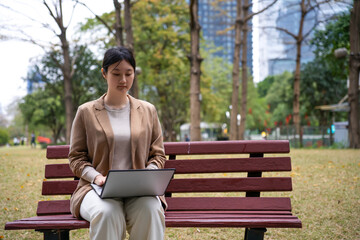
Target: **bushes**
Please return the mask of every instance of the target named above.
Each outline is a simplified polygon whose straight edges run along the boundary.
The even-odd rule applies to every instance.
[[[7,130],[0,128],[0,146],[2,146],[8,143],[9,139],[9,135]]]

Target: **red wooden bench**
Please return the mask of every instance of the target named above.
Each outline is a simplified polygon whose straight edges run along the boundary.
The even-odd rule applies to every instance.
[[[206,228],[219,227],[236,227],[246,228],[245,239],[263,239],[266,228],[302,228],[302,223],[291,211],[291,202],[289,197],[260,197],[260,192],[275,192],[292,191],[292,182],[290,177],[262,177],[262,172],[291,171],[291,159],[287,156],[276,156],[275,153],[289,153],[289,141],[218,141],[216,142],[173,142],[165,143],[165,151],[169,159],[166,163],[165,168],[176,168],[175,178],[171,182],[167,189],[166,196],[169,207],[166,213],[166,227],[202,227]],[[90,224],[84,220],[78,220],[72,217],[69,210],[69,200],[38,201],[37,216],[6,223],[5,230],[35,229],[44,233],[44,239],[69,239],[69,231],[73,229],[88,228]],[[71,195],[78,183],[67,164],[47,164],[45,168],[45,178],[42,189],[42,195]],[[60,159],[67,158],[69,146],[47,146],[47,159]],[[195,193],[206,193],[206,196],[200,196]],[[184,155],[181,160],[175,158],[180,155]],[[197,176],[207,173],[206,178]],[[271,154],[271,157],[265,157],[264,154]],[[192,193],[187,195],[179,196],[183,193]],[[231,172],[238,173],[229,177]],[[205,160],[200,155],[207,155]],[[197,174],[192,176],[183,174]],[[230,197],[228,192],[233,192]],[[215,175],[211,173],[223,173]],[[193,155],[190,160],[189,155]]]

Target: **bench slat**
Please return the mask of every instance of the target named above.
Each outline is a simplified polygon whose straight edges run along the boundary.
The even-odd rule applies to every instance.
[[[22,219],[11,222],[6,223],[5,230],[10,230],[33,229],[40,230],[53,229],[59,229],[68,230],[84,228],[89,228],[89,223],[85,220],[80,220],[73,217],[73,216],[69,214],[67,215],[45,216],[40,216]]]
[[[166,218],[165,221],[167,227],[237,227],[260,228],[270,228],[274,227],[279,228],[301,228],[301,221],[296,217],[291,217],[289,218],[276,216],[270,217],[267,215],[252,215],[233,217],[227,217],[222,214],[216,214],[212,218],[208,218],[207,215],[199,216],[196,218],[190,215],[186,218],[183,214],[178,218],[174,216]],[[90,224],[86,221],[76,219],[70,215],[45,216],[41,216],[24,219],[6,223],[5,230],[35,229],[39,230],[52,229],[70,229],[88,228]]]
[[[290,157],[272,157],[270,158],[231,158],[209,159],[178,160],[169,160],[165,162],[165,168],[176,168],[176,174],[185,173],[206,173],[229,172],[255,172],[262,171],[260,172],[277,171],[291,171],[291,161]]]
[[[268,191],[292,191],[292,183],[290,177],[276,177],[262,178],[254,177],[252,178],[209,178],[175,179],[171,180],[166,192],[171,193],[209,192],[235,192]],[[71,195],[76,188],[78,180],[74,180],[70,181],[43,181],[42,194],[45,195]]]
[[[54,215],[65,214],[70,214],[70,200],[53,200],[51,201],[39,201],[38,203],[37,212],[37,216],[50,215],[50,214]]]
[[[195,211],[204,210],[224,210],[233,211],[237,210],[244,211],[248,210],[251,211],[291,211],[291,203],[290,198],[283,197],[279,198],[269,197],[253,197],[251,198],[245,197],[185,197],[173,197],[169,198],[165,198],[168,204],[168,211],[172,211],[191,210]]]
[[[176,168],[176,174],[199,173],[240,172],[252,172],[259,171],[263,172],[274,171],[291,171],[291,161],[290,157],[273,157],[269,158],[237,158],[205,159],[179,160],[170,160],[166,161],[165,168]],[[71,178],[75,176],[70,169],[69,164],[49,164],[45,166],[45,178],[49,179],[56,178]]]
[[[169,206],[167,212],[169,213],[179,211],[186,213],[191,210],[200,213],[205,210],[210,211],[226,211],[226,213],[235,213],[260,214],[258,213],[264,214],[265,210],[269,214],[280,214],[291,214],[291,203],[289,198],[282,198],[260,197],[262,198],[255,197],[250,199],[243,197],[215,197],[210,199],[206,197],[173,197],[169,198],[166,198]],[[37,215],[39,216],[53,214],[70,214],[70,200],[53,200],[51,201],[39,201],[38,204]]]
[[[54,178],[73,178],[74,176],[73,172],[70,169],[69,164],[49,164],[45,166],[45,178],[49,179]]]
[[[255,192],[264,191],[292,191],[292,183],[290,177],[270,177],[268,178],[254,177],[252,178],[217,178],[175,179],[172,180],[169,185],[166,192],[177,193],[200,192],[246,192],[257,191]]]
[[[47,146],[47,153],[46,155],[47,159],[66,159],[68,158],[69,150],[69,145],[55,145],[53,146]]]
[[[255,153],[289,153],[290,149],[288,140],[243,140],[241,141],[225,141],[203,142],[165,142],[164,145],[166,155],[179,155],[202,154],[218,154]],[[64,145],[60,146],[47,146],[47,158],[50,159],[68,158],[69,149],[69,145]]]
[[[78,180],[72,180],[70,181],[44,181],[42,185],[42,195],[71,195],[75,190],[77,186],[78,182]]]
[[[172,142],[164,143],[165,151],[166,155],[180,155],[203,154],[229,154],[262,153],[289,153],[290,149],[288,140],[269,140],[265,141],[261,140],[244,140],[242,141],[224,141],[202,142]]]
[[[248,218],[240,219],[242,218],[232,219],[234,218],[226,219],[221,219],[217,218],[209,219],[196,218],[180,219],[173,219],[169,218],[171,219],[166,219],[166,227],[195,227],[204,228],[215,227],[226,228],[230,227],[236,228],[234,227],[251,228],[301,228],[302,226],[301,222],[298,218],[290,219],[277,219],[257,218]]]

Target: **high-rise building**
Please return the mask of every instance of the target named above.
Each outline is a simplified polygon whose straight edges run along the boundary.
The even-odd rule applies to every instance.
[[[214,44],[216,48],[220,47],[222,49],[218,51],[213,55],[223,58],[226,62],[232,63],[234,54],[235,38],[235,33],[234,26],[236,18],[236,1],[234,0],[221,1],[205,0],[199,0],[199,22],[201,26],[201,33],[208,46],[209,45]],[[248,22],[249,28],[247,40],[247,64],[251,73],[252,69],[252,41],[251,20]]]

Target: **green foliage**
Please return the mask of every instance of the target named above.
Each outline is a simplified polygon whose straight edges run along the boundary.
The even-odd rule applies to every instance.
[[[326,113],[322,111],[315,109],[316,106],[325,105],[330,105],[338,103],[347,93],[346,78],[341,78],[335,75],[333,75],[331,67],[325,62],[320,59],[315,59],[315,60],[304,65],[301,72],[302,76],[301,95],[300,101],[301,101],[303,109],[306,115],[310,116],[314,116],[319,122],[323,126],[327,125],[332,121]],[[337,114],[338,117],[342,115],[341,114]]]
[[[165,129],[164,135],[167,139],[175,131],[179,131],[179,125],[187,121],[189,105],[189,62],[187,58],[187,54],[190,46],[190,39],[188,27],[189,17],[188,10],[188,6],[184,0],[177,0],[173,1],[169,0],[159,1],[151,0],[153,1],[137,1],[132,6],[132,25],[134,37],[134,47],[137,65],[141,68],[141,74],[137,76],[139,91],[139,97],[152,103],[157,107],[161,121]],[[105,27],[101,22],[96,19],[89,19],[82,29],[87,32],[91,31],[94,41],[103,43],[104,48],[115,46],[115,39],[111,34],[103,36]],[[112,26],[115,22],[115,15],[112,11],[101,16],[108,26]]]
[[[268,76],[262,81],[258,83],[257,84],[257,91],[259,95],[260,98],[262,98],[266,96],[269,90],[275,79],[275,77],[273,76]]]
[[[259,98],[258,94],[257,89],[256,89],[251,77],[248,77],[247,100],[247,108],[246,125],[246,129],[255,129],[262,130],[273,126],[271,123],[271,115],[269,111],[269,107],[264,98]]]
[[[60,51],[54,49],[53,51],[46,53],[38,64],[33,66],[31,71],[28,72],[27,80],[38,86],[37,90],[30,94],[24,97],[19,107],[24,119],[24,124],[28,125],[29,129],[33,130],[40,127],[50,129],[55,142],[59,139],[65,127],[65,120],[63,75],[60,67],[58,66],[57,61],[62,63],[62,56]],[[106,91],[106,85],[101,76],[100,69],[101,69],[99,61],[95,58],[92,52],[84,46],[76,46],[72,51],[73,61],[75,58],[74,73],[72,78],[74,111],[81,104],[98,97]]]
[[[8,144],[9,138],[9,134],[7,130],[3,128],[0,128],[0,146],[5,145],[7,142]]]
[[[347,91],[346,81],[348,74],[348,63],[347,59],[337,59],[334,54],[334,50],[341,48],[350,48],[349,26],[350,20],[350,12],[346,12],[338,16],[333,20],[327,24],[324,30],[316,30],[311,43],[315,48],[314,52],[316,57],[313,61],[302,66],[301,74],[302,78],[301,93],[302,110],[307,116],[311,116],[317,120],[320,125],[328,125],[332,120],[326,112],[314,109],[315,106],[336,104],[346,95]],[[334,115],[338,121],[342,121],[346,120],[346,114],[340,113]]]
[[[106,90],[106,84],[101,75],[101,65],[100,61],[96,59],[93,53],[85,46],[77,46],[72,49],[72,59],[75,59],[74,70],[74,74],[72,77],[73,97],[74,110],[83,103],[101,96]],[[51,90],[55,94],[63,96],[63,75],[59,67],[54,60],[55,59],[61,63],[63,58],[60,51],[54,50],[49,52],[42,58],[40,66],[35,66],[41,76],[41,81],[45,82],[47,89]]]
[[[34,126],[46,126],[51,129],[55,143],[58,138],[61,131],[64,127],[65,121],[65,112],[64,105],[62,102],[61,95],[54,94],[51,90],[40,90],[36,91],[31,94],[27,95],[23,98],[23,102],[18,105],[25,119],[29,122]]]
[[[346,79],[348,74],[348,62],[344,59],[337,59],[334,54],[334,51],[339,48],[343,48],[350,49],[350,38],[349,34],[350,20],[350,10],[337,17],[327,24],[324,30],[316,30],[313,37],[311,41],[311,45],[315,48],[314,52],[316,59],[320,59],[325,62],[332,75],[337,76],[340,78]]]
[[[133,5],[132,9],[135,49],[137,64],[142,69],[142,73],[138,77],[138,81],[141,92],[139,97],[155,104],[159,112],[160,119],[165,128],[164,135],[167,139],[172,136],[174,131],[178,132],[181,124],[187,122],[187,114],[189,107],[189,63],[186,54],[189,48],[188,17],[186,1],[168,1],[149,1],[151,2],[140,1]]]
[[[202,70],[201,81],[201,85],[202,103],[201,101],[202,114],[201,118],[203,122],[218,123],[227,123],[226,112],[229,111],[229,106],[231,103],[232,84],[231,73],[232,67],[230,63],[225,62],[222,58],[213,56],[214,51],[207,52],[203,51],[201,55],[204,59],[201,66]]]
[[[288,116],[292,114],[292,109],[293,89],[292,85],[293,81],[293,76],[290,72],[285,72],[279,75],[273,76],[273,82],[270,87],[265,98],[267,103],[270,108],[270,112],[272,112],[271,123],[275,125],[280,124],[286,124],[286,120]]]

